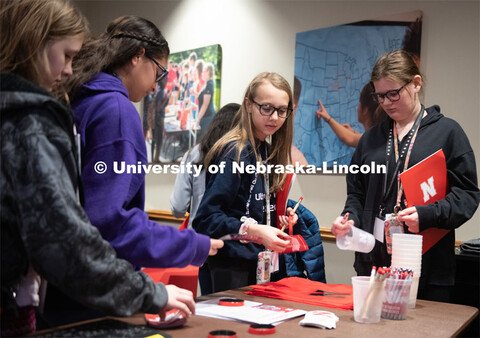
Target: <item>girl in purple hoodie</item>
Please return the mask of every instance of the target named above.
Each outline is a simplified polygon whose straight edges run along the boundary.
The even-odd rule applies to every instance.
[[[99,228],[102,235],[115,249],[119,257],[127,260],[137,267],[184,267],[190,264],[201,266],[208,256],[216,253],[217,249],[223,246],[223,242],[198,234],[193,230],[179,231],[171,226],[161,226],[150,220],[144,211],[145,193],[145,172],[127,173],[126,168],[130,165],[137,167],[147,166],[147,153],[140,116],[132,102],[138,102],[151,92],[156,92],[158,84],[168,73],[165,67],[169,53],[168,43],[154,24],[146,19],[134,16],[123,16],[112,21],[100,38],[88,40],[74,61],[75,76],[66,84],[69,89],[77,127],[81,138],[82,181],[84,186],[85,210],[92,223]]]

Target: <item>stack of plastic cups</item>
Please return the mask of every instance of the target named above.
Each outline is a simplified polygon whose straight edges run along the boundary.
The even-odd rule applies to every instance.
[[[413,278],[410,290],[410,296],[408,306],[408,308],[415,308],[419,281],[421,273],[422,254],[423,236],[419,235],[394,233],[392,237],[392,259],[391,264],[392,268],[395,267],[413,270]]]

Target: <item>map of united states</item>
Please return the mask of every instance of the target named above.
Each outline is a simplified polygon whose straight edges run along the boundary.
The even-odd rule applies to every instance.
[[[353,153],[354,149],[343,144],[325,122],[316,118],[316,112],[319,108],[318,99],[322,102],[331,117],[342,124],[348,123],[355,130],[360,133],[364,132],[362,124],[358,123],[357,112],[360,92],[364,85],[369,81],[372,68],[379,56],[390,50],[401,48],[403,38],[406,30],[405,26],[387,25],[358,26],[354,25],[342,25],[333,27],[298,33],[296,37],[295,62],[295,75],[301,82],[302,88],[294,124],[294,145],[303,153],[309,164],[322,166],[325,161],[329,167],[334,164],[349,164]]]

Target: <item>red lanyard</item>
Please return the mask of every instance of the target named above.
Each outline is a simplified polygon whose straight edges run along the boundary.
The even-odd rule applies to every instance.
[[[379,216],[383,218],[383,213],[386,201],[392,190],[395,178],[397,178],[398,189],[397,202],[394,209],[399,209],[400,205],[401,196],[403,192],[403,188],[401,186],[399,175],[399,171],[402,160],[406,155],[404,170],[407,168],[408,162],[413,146],[424,112],[424,107],[422,104],[420,112],[416,118],[415,122],[408,134],[404,145],[399,154],[398,147],[397,134],[394,121],[390,130],[386,148],[386,166],[387,170],[383,184],[383,196],[379,208]],[[388,184],[388,171],[391,154],[391,150],[394,146],[395,150],[395,160],[396,164],[390,184]]]
[[[406,154],[405,159],[403,171],[407,170],[409,160],[411,153],[419,128],[419,123],[409,143],[408,149]],[[403,187],[401,183],[400,176],[400,172],[397,176],[397,184],[398,188],[396,204],[395,203],[394,212],[397,213],[400,209],[401,197],[403,193]],[[396,127],[396,123],[394,121],[393,128],[394,147],[395,153],[395,160],[397,161],[399,160],[398,143],[398,139]],[[423,110],[418,114],[423,114]],[[403,153],[406,147],[402,151]]]

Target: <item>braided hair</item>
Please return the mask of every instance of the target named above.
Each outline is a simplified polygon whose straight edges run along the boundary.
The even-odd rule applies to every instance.
[[[97,38],[92,38],[85,42],[81,50],[73,60],[73,75],[65,81],[65,88],[72,99],[80,87],[100,72],[113,73],[117,69],[127,64],[136,55],[143,49],[145,49],[145,56],[152,58],[167,58],[170,52],[168,44],[158,28],[150,21],[140,17],[134,16],[122,16],[112,21],[107,27],[106,31]]]

